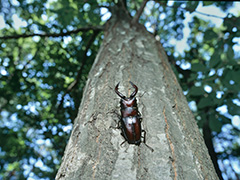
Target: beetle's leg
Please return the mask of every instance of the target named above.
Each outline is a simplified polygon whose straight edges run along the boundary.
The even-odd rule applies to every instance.
[[[127,141],[125,140],[119,145],[121,146]],[[122,132],[121,135],[123,136]]]
[[[153,148],[146,144],[146,131],[144,130],[141,131],[144,133],[143,138],[143,142],[153,153],[154,149]]]
[[[140,94],[138,95],[140,98],[144,96],[146,92],[145,90],[143,93],[144,94]]]
[[[119,125],[115,126],[117,127],[111,126],[108,128],[119,129],[120,129]]]
[[[124,139],[124,140],[121,144],[120,146],[123,146],[121,145],[128,141],[127,137],[121,124],[120,129],[121,127],[121,134]]]
[[[137,115],[139,120],[140,120],[141,123],[142,121],[142,117],[140,112],[138,111]]]
[[[110,126],[110,128],[117,129],[121,129],[121,124],[120,119],[117,123],[116,120],[114,120],[117,125],[116,127]]]
[[[118,129],[120,129],[120,123],[121,115],[115,110],[113,110],[109,112],[106,114],[112,113],[116,115],[118,120],[118,122],[115,117],[113,118],[112,118],[117,125],[116,127],[115,125],[115,127],[111,125],[109,128]]]
[[[121,126],[121,121],[119,120],[118,122],[118,126],[117,126],[120,130]]]
[[[121,115],[115,110],[114,109],[111,111],[107,112],[107,114],[111,113],[116,115],[118,119],[118,120],[117,122],[114,118],[113,120],[114,120],[116,124],[118,124],[120,119],[121,119]],[[118,125],[118,127],[119,127],[119,126]]]
[[[142,139],[143,137],[143,143],[146,144],[145,142],[146,142],[145,138],[146,140],[146,131],[144,130],[142,130],[143,134]]]
[[[125,140],[119,145],[121,146],[127,141]]]
[[[108,112],[111,113],[115,114],[118,118],[119,119],[121,119],[121,115],[115,110],[111,111],[113,112]]]
[[[144,143],[153,153],[154,149],[145,143]]]

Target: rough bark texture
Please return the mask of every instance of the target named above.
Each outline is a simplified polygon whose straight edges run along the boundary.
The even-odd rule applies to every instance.
[[[84,179],[106,180],[110,179],[133,180],[139,179],[164,180],[181,179],[192,180],[203,179],[214,180],[218,179],[211,161],[208,152],[190,109],[174,74],[168,62],[167,57],[160,43],[156,41],[152,35],[142,26],[130,23],[130,19],[119,11],[108,23],[105,33],[105,39],[100,49],[90,73],[85,89],[78,116],[75,121],[71,136],[65,151],[62,163],[57,175],[56,179]],[[120,134],[120,130],[109,127],[118,125],[114,122],[118,120],[117,114],[111,113],[114,109],[118,109],[119,99],[113,90],[115,86],[119,81],[121,82],[119,90],[127,96],[130,87],[129,80],[133,82],[138,86],[139,90],[137,97],[140,111],[143,119],[142,123],[143,127],[146,131],[146,143],[154,149],[154,153],[142,143],[140,146],[126,144],[120,145],[124,140]]]

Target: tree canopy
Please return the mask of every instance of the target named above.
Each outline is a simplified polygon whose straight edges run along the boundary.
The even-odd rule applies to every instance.
[[[240,173],[240,158],[239,125],[240,104],[239,97],[240,81],[239,26],[240,22],[239,11],[233,14],[233,9],[238,3],[234,2],[188,1],[184,2],[164,1],[126,1],[97,0],[99,1],[49,0],[40,1],[14,0],[12,1],[1,1],[0,22],[1,26],[0,37],[1,46],[0,51],[0,133],[1,137],[0,146],[0,178],[35,179],[39,178],[48,179],[54,179],[60,163],[81,99],[85,83],[89,72],[104,36],[103,31],[105,23],[110,16],[115,3],[123,3],[131,16],[135,15],[140,8],[145,8],[140,15],[139,23],[144,24],[149,31],[162,43],[174,71],[188,100],[191,109],[202,132],[211,156],[215,156],[224,179],[237,179]],[[213,15],[209,12],[202,12],[197,9],[200,7],[209,7],[221,11],[224,15]],[[213,17],[218,23],[211,21],[206,17]]]

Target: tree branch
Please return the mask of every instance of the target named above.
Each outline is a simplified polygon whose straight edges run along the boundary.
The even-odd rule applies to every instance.
[[[183,8],[179,6],[174,5],[170,6],[166,5],[168,4],[164,2],[165,3],[161,2],[157,1],[159,0],[152,0],[155,2],[160,4],[160,5],[164,4],[166,6],[170,8],[177,8],[183,10],[190,11],[188,12],[193,12],[203,15],[210,17],[215,17],[216,18],[223,19],[226,17],[222,17],[215,15],[213,15],[198,11],[194,9],[194,10],[190,8],[185,8],[187,7]]]
[[[137,23],[145,7],[148,0],[144,0],[141,5],[139,9],[135,15],[132,21],[133,23]]]
[[[67,36],[71,34],[75,34],[81,31],[81,32],[85,32],[90,30],[97,31],[98,31],[98,32],[103,30],[104,28],[104,26],[86,26],[88,27],[84,27],[80,28],[70,31],[58,33],[42,34],[38,33],[30,34],[24,34],[18,35],[4,36],[0,37],[0,39],[6,40],[9,39],[14,39],[25,38],[37,36],[42,37],[54,37]]]
[[[216,18],[223,19],[226,17],[222,17],[215,15],[209,14],[198,11],[194,10],[195,14],[196,13],[210,17],[215,17]],[[187,7],[186,10],[189,10]]]
[[[76,78],[68,87],[66,91],[63,95],[57,109],[57,111],[58,113],[63,103],[65,96],[75,88],[79,82],[82,74],[82,72],[87,60],[87,53],[90,48],[96,37],[100,31],[99,29],[99,31],[95,31],[88,42],[86,48],[84,52],[83,61],[82,59],[82,64],[79,70]]]

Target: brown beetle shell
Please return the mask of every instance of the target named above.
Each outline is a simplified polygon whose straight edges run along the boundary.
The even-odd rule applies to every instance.
[[[141,125],[141,118],[138,111],[137,105],[137,101],[135,97],[133,98],[132,98],[121,99],[120,103],[121,105],[121,121],[120,119],[121,124],[122,134],[129,144],[134,144],[139,145],[141,142],[141,134],[142,130]]]

